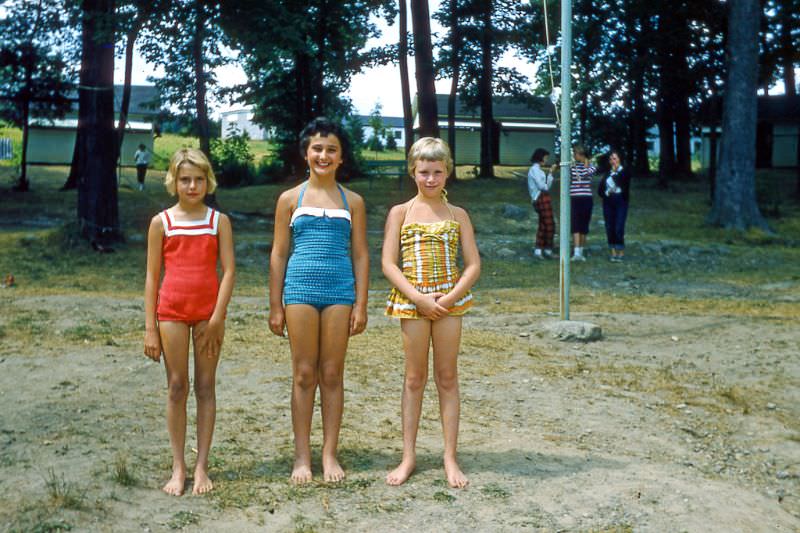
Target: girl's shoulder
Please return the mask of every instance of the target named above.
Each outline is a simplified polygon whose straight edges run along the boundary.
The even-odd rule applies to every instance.
[[[152,217],[150,223],[150,227],[154,229],[163,229],[164,226],[163,221],[163,215],[166,210],[157,213]]]
[[[277,200],[277,205],[285,205],[294,206],[297,202],[299,195],[300,190],[305,182],[303,182],[280,193]]]
[[[470,218],[468,213],[466,209],[452,204],[448,203],[448,205],[455,219],[460,223],[462,223],[466,221],[469,222]]]
[[[364,201],[362,196],[354,191],[340,184],[338,185],[344,193],[348,202],[352,206],[364,206]]]

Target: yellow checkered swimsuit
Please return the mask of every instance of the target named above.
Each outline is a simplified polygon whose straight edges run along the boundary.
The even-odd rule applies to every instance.
[[[402,271],[407,280],[419,291],[424,294],[436,292],[447,293],[451,291],[460,277],[457,261],[460,239],[460,224],[455,220],[444,220],[439,222],[425,223],[416,222],[405,224],[401,227],[400,238],[402,257]],[[401,318],[421,318],[417,313],[416,306],[403,294],[397,288],[393,288],[387,302],[386,315]],[[462,316],[472,305],[472,295],[469,291],[448,310],[451,316]]]

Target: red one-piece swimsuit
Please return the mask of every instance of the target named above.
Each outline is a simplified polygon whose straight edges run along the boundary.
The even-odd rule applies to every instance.
[[[219,215],[214,209],[208,208],[205,218],[201,220],[176,222],[165,209],[160,214],[164,229],[162,252],[164,275],[159,292],[157,311],[158,321],[178,321],[192,324],[210,319],[216,303],[219,286],[219,278],[217,272],[218,248],[218,223]]]

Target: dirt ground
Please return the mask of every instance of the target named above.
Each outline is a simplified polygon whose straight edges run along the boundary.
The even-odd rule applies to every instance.
[[[345,411],[340,447],[348,477],[342,484],[294,487],[287,482],[292,454],[289,400],[290,378],[287,341],[268,335],[264,298],[236,297],[230,306],[225,350],[219,373],[217,427],[211,461],[216,490],[207,497],[168,497],[158,490],[169,472],[170,458],[164,421],[165,377],[163,367],[141,356],[142,299],[107,295],[35,296],[0,290],[3,342],[0,351],[0,525],[4,531],[153,531],[195,529],[209,531],[800,531],[800,337],[795,316],[746,317],[716,313],[684,315],[627,312],[573,313],[572,318],[600,324],[604,339],[588,344],[557,341],[544,332],[544,325],[558,317],[535,309],[530,300],[542,297],[511,290],[476,291],[480,305],[466,318],[460,365],[462,392],[460,460],[472,483],[465,491],[447,488],[441,466],[441,436],[434,383],[428,386],[419,439],[419,469],[404,487],[388,487],[382,479],[400,456],[399,400],[403,366],[398,325],[381,315],[381,294],[372,295],[368,333],[352,339],[347,362]],[[313,435],[317,475],[321,431],[317,412]],[[787,292],[797,295],[796,282]]]

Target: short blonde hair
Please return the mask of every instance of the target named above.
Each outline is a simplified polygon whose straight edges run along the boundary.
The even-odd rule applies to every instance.
[[[407,165],[409,174],[413,179],[416,165],[419,160],[430,161],[442,161],[445,165],[448,176],[451,174],[454,165],[450,149],[446,142],[438,138],[428,137],[422,137],[415,142],[411,147],[408,154]]]
[[[167,190],[172,196],[176,196],[176,183],[180,166],[186,164],[190,164],[201,170],[205,175],[208,182],[207,190],[207,194],[212,194],[218,185],[210,162],[206,156],[201,150],[194,148],[183,148],[175,152],[171,159],[164,183]]]

